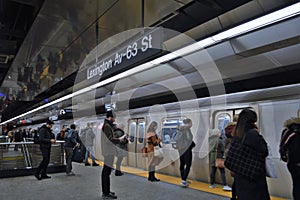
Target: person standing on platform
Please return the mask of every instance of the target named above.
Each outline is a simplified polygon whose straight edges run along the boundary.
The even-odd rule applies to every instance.
[[[44,125],[39,129],[39,133],[40,151],[41,149],[43,159],[42,160],[35,174],[34,175],[38,181],[39,180],[43,179],[52,178],[46,174],[48,165],[50,160],[51,146],[51,144],[55,143],[56,141],[53,136],[51,129],[54,123],[53,121],[49,120],[47,120],[46,125]]]
[[[158,125],[156,121],[154,121],[150,123],[150,124],[147,131],[146,136],[148,155],[148,180],[152,182],[156,182],[161,180],[155,177],[155,166],[159,164],[162,160],[163,158],[158,157],[154,156],[154,148],[155,146],[159,146],[160,141],[161,143],[161,138],[158,137],[156,133],[156,128],[157,130]]]
[[[299,200],[300,198],[300,144],[300,118],[292,118],[284,122],[285,129],[282,132],[280,146],[280,150],[281,160],[285,162],[287,162],[287,166],[292,178],[293,184],[293,197],[295,200]]]
[[[124,131],[124,124],[120,124],[115,128],[114,132],[115,138],[123,138],[123,142],[116,144],[117,150],[117,156],[116,167],[115,176],[122,176],[123,174],[123,172],[121,170],[121,164],[124,157],[127,156],[127,145],[128,141],[126,137],[126,135]]]
[[[89,166],[90,164],[88,162],[89,154],[90,154],[92,161],[92,166],[98,166],[100,165],[95,162],[95,159],[94,154],[95,156],[94,149],[94,141],[95,135],[93,131],[93,123],[87,123],[87,127],[84,131],[86,132],[82,135],[83,143],[86,147],[85,160],[85,166]]]
[[[76,129],[76,125],[75,124],[71,124],[70,127],[70,129],[67,136],[65,143],[66,161],[66,173],[68,176],[75,175],[73,171],[72,173],[72,161],[73,153],[74,149],[79,147],[80,146],[78,133]]]
[[[104,158],[104,165],[102,171],[101,177],[102,185],[102,199],[117,199],[117,197],[114,192],[111,192],[110,187],[110,176],[114,161],[114,157],[116,154],[116,148],[115,144],[117,144],[124,141],[120,138],[115,138],[114,135],[114,128],[115,116],[112,111],[108,111],[106,115],[102,129],[101,138],[101,146],[102,154]]]
[[[266,158],[268,155],[268,151],[267,144],[262,135],[260,134],[256,125],[257,119],[257,115],[255,111],[248,109],[243,109],[239,115],[237,123],[235,128],[232,134],[233,138],[232,140],[242,143],[247,146],[255,150],[256,155],[257,159]],[[235,185],[237,196],[239,200],[270,200],[270,197],[267,184],[266,177],[266,172],[262,169],[258,169],[262,171],[261,174],[253,179],[241,174],[235,172],[234,175]],[[237,156],[241,156],[238,151]]]
[[[221,176],[221,177],[223,184],[223,190],[227,191],[231,191],[231,189],[227,184],[225,173],[225,168],[216,165],[216,160],[217,158],[224,159],[225,146],[224,145],[221,136],[221,132],[218,130],[220,129],[213,129],[211,132],[211,134],[209,140],[210,140],[209,143],[213,146],[209,148],[211,149],[209,156],[210,167],[211,171],[210,176],[210,184],[209,188],[214,188],[216,187],[215,182],[215,176],[217,169],[219,169]]]
[[[181,186],[186,187],[190,186],[187,180],[188,174],[189,174],[192,163],[192,150],[195,146],[195,144],[193,140],[193,135],[191,131],[192,124],[192,120],[188,118],[183,120],[184,125],[179,127],[178,126],[179,133],[177,134],[182,134],[182,135],[181,139],[185,141],[180,141],[184,144],[183,147],[178,149],[180,157],[180,164]]]

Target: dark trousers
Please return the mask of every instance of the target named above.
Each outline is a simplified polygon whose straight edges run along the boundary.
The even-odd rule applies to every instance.
[[[122,171],[120,169],[123,158],[123,156],[119,156],[117,157],[116,166],[116,170]]]
[[[50,148],[42,148],[41,146],[40,151],[41,149],[43,159],[40,164],[37,171],[37,174],[46,175],[47,166],[48,166],[50,159],[51,146]]]
[[[108,155],[110,156],[104,156],[104,166],[102,170],[101,178],[102,182],[102,193],[105,195],[109,195],[110,191],[110,175],[111,173],[114,160],[114,156],[112,155]]]
[[[72,170],[72,162],[73,152],[73,148],[71,147],[65,147],[66,157],[66,173],[70,173]]]
[[[290,163],[286,166],[288,166],[288,169],[291,175],[293,183],[293,198],[296,200],[300,200],[300,167],[295,164]]]
[[[219,171],[220,171],[223,184],[223,185],[227,185],[225,174],[225,169],[223,168],[218,168],[214,166],[212,166],[210,177],[211,179],[211,184],[213,185],[215,182],[215,174],[217,169],[219,169]]]
[[[187,178],[190,171],[191,166],[192,162],[192,151],[189,149],[185,151],[180,157],[180,169],[181,179],[185,181],[186,181]]]

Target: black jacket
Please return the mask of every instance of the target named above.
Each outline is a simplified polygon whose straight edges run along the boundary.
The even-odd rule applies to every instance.
[[[53,135],[50,128],[49,128],[45,125],[43,125],[39,130],[39,137],[40,147],[43,148],[51,148],[51,139],[54,139],[54,133]]]

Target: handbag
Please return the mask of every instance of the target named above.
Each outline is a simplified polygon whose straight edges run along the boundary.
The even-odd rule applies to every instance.
[[[145,146],[141,149],[142,155],[142,157],[147,157],[147,152],[148,154],[147,150],[147,147]]]
[[[215,163],[215,167],[220,168],[225,168],[224,163],[225,159],[223,158],[216,158]]]
[[[154,149],[154,157],[161,158],[163,158],[163,155],[162,148],[158,147],[160,146],[155,146]]]
[[[85,156],[83,152],[83,149],[79,147],[75,148],[74,147],[73,152],[72,161],[75,162],[82,163],[84,159]]]
[[[264,174],[265,166],[265,158],[261,155],[254,149],[244,144],[244,141],[246,137],[246,134],[240,142],[236,140],[232,140],[231,146],[229,150],[224,163],[225,167],[237,174],[243,175],[244,176],[252,180],[254,180],[261,175]]]

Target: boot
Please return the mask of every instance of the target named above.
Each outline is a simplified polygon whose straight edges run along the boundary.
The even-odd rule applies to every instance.
[[[125,173],[122,173],[120,170],[116,170],[115,172],[115,176],[121,176]]]
[[[157,179],[155,176],[155,171],[153,171],[152,174],[152,180],[150,181],[155,182],[160,181],[160,179]]]

